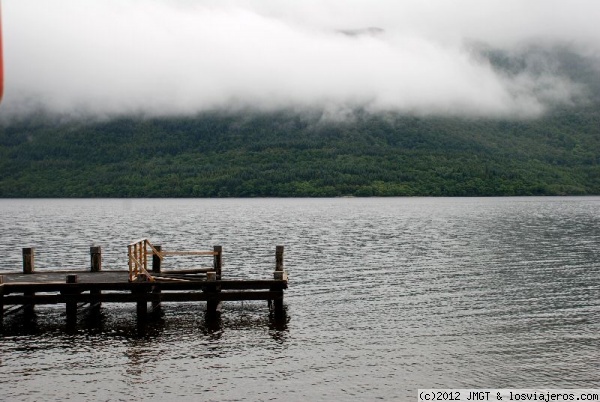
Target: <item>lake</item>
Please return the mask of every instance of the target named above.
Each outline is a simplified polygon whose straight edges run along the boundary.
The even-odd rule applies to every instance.
[[[223,278],[271,278],[275,262],[275,245],[285,245],[284,266],[291,279],[285,297],[287,316],[283,322],[271,319],[265,302],[225,302],[220,320],[205,320],[203,303],[165,304],[163,317],[149,323],[145,333],[137,330],[135,305],[104,304],[99,323],[81,313],[76,328],[66,329],[64,306],[37,306],[35,319],[27,321],[18,313],[6,316],[0,338],[0,379],[3,400],[27,401],[50,400],[213,400],[218,401],[415,400],[418,388],[595,388],[600,381],[600,197],[554,197],[546,198],[348,198],[326,199],[63,199],[0,200],[0,272],[21,271],[21,247],[35,247],[36,270],[89,268],[89,246],[102,245],[104,270],[127,268],[127,243],[145,237],[169,250],[211,250],[213,245],[223,245]],[[183,266],[195,262],[180,256],[164,264]]]

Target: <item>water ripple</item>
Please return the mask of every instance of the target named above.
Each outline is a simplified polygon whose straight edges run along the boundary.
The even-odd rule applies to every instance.
[[[275,244],[285,244],[285,264],[291,280],[286,296],[287,321],[273,322],[263,302],[226,303],[220,321],[206,321],[201,304],[166,304],[164,315],[140,333],[135,323],[135,306],[104,306],[100,323],[81,317],[74,331],[65,327],[63,307],[38,307],[34,322],[23,322],[18,314],[6,316],[0,340],[0,382],[8,400],[282,400],[413,400],[418,388],[554,387],[591,388],[600,382],[598,346],[600,335],[600,197],[579,198],[400,199],[132,200],[0,200],[0,270],[18,272],[21,268],[21,247],[36,247],[36,269],[88,267],[90,245],[103,246],[103,269],[126,268],[126,244],[143,236],[172,249],[209,249],[217,243],[224,246],[224,275],[231,278],[272,277]],[[190,264],[189,259],[171,259],[171,266]]]

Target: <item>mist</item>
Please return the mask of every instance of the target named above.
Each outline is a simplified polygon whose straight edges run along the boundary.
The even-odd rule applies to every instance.
[[[108,117],[133,114],[149,116],[193,115],[204,111],[249,109],[259,111],[321,109],[333,116],[343,116],[356,108],[374,113],[390,111],[409,114],[490,117],[537,117],[555,105],[575,105],[585,99],[585,86],[558,70],[551,60],[538,60],[533,67],[510,73],[497,68],[479,51],[483,48],[523,55],[531,44],[547,47],[566,46],[588,59],[598,61],[600,34],[597,25],[600,3],[592,0],[504,0],[410,1],[307,0],[292,3],[270,0],[257,1],[127,0],[4,0],[2,8],[5,73],[5,95],[0,111],[3,116],[26,115],[40,110],[59,115]]]

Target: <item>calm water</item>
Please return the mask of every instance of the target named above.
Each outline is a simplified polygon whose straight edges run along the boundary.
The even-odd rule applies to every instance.
[[[271,320],[264,302],[226,302],[220,322],[206,322],[201,304],[166,304],[163,318],[151,323],[145,333],[137,332],[134,306],[104,305],[100,324],[82,313],[75,330],[65,328],[64,307],[37,307],[37,318],[26,324],[19,313],[6,317],[0,339],[0,383],[3,400],[292,400],[416,400],[416,388],[598,388],[600,378],[600,198],[518,198],[450,199],[412,198],[364,199],[143,200],[0,200],[0,271],[20,271],[22,247],[36,247],[36,269],[89,267],[89,245],[103,246],[103,269],[126,269],[126,244],[145,236],[166,249],[183,250],[210,249],[219,243],[224,249],[224,277],[271,278],[276,244],[286,245],[285,262],[291,284],[286,294],[287,318],[283,323]],[[173,266],[197,263],[188,259],[166,261]]]

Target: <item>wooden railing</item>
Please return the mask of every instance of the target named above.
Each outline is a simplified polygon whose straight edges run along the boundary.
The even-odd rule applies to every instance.
[[[142,239],[128,245],[129,275],[129,282],[138,281],[154,281],[154,279],[148,271],[148,254],[154,254],[154,248],[147,239]],[[152,253],[148,252],[149,247]]]
[[[149,271],[148,266],[148,255],[156,256],[161,262],[167,256],[214,256],[213,269],[216,274],[217,279],[221,279],[221,256],[222,250],[221,246],[215,246],[213,251],[163,251],[161,247],[152,245],[148,239],[142,239],[128,245],[129,269],[129,281],[154,281],[155,279]],[[152,271],[156,272],[156,265]],[[160,272],[160,267],[157,271]]]

